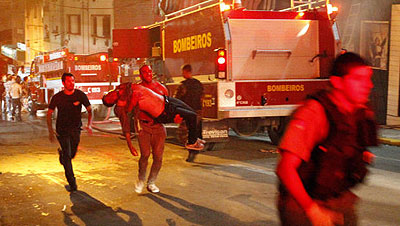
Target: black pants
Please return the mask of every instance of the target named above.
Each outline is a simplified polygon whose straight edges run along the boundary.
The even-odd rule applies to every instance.
[[[81,131],[79,130],[75,130],[77,131],[71,131],[67,133],[63,134],[60,134],[57,138],[60,144],[62,151],[62,157],[65,174],[67,180],[70,186],[72,187],[76,186],[76,183],[71,160],[75,157],[80,139],[80,135]]]
[[[163,123],[170,123],[174,122],[174,117],[178,114],[185,120],[188,130],[188,144],[194,144],[199,136],[198,128],[197,123],[197,115],[195,111],[189,106],[179,99],[167,96],[164,96],[165,100],[165,107],[164,111],[160,116],[156,118],[156,121]]]
[[[12,116],[15,117],[16,120],[20,121],[21,119],[21,106],[22,108],[21,99],[19,98],[13,98],[11,99],[12,107]]]

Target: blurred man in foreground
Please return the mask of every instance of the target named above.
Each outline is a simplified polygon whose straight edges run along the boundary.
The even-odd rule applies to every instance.
[[[366,165],[372,162],[373,155],[368,151],[367,146],[377,146],[377,128],[373,118],[374,114],[367,106],[369,95],[373,86],[371,79],[373,71],[359,55],[352,53],[346,53],[341,55],[334,61],[330,78],[331,89],[322,91],[308,98],[303,105],[295,111],[279,146],[282,157],[277,167],[277,174],[280,180],[278,207],[282,225],[357,225],[357,216],[355,212],[355,205],[358,199],[356,195],[350,191],[352,187],[362,182],[367,172]]]

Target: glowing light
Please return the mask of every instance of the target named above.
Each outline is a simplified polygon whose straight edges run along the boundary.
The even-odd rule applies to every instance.
[[[226,4],[222,2],[220,5],[220,10],[221,12],[230,10],[231,8],[231,6]]]
[[[225,64],[226,61],[224,57],[219,57],[217,61],[218,61],[218,64]]]
[[[307,25],[303,27],[299,33],[298,32],[297,37],[300,37],[306,34],[310,26],[309,22]]]
[[[223,56],[221,57],[225,56],[225,51],[223,50],[219,50],[218,52],[218,56]]]
[[[78,57],[76,55],[74,58],[75,61],[78,61]]]
[[[301,17],[302,17],[306,14],[304,12],[300,12],[298,15]]]
[[[106,61],[107,57],[105,55],[101,55],[100,57],[100,61]]]
[[[120,60],[117,58],[113,58],[114,63],[115,62],[118,62]]]
[[[338,11],[338,7],[333,7],[331,4],[327,4],[327,10],[328,14],[332,14],[333,12],[337,12]]]

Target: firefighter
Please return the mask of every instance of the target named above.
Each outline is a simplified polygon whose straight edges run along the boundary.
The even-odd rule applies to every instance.
[[[278,208],[282,225],[357,225],[357,217],[355,213],[355,206],[358,197],[349,189],[362,182],[367,172],[366,165],[372,163],[373,155],[367,150],[367,146],[377,146],[377,129],[373,116],[373,112],[367,106],[369,95],[373,86],[371,79],[373,71],[359,55],[352,53],[346,53],[337,57],[333,64],[330,80],[331,89],[321,91],[307,99],[304,104],[295,111],[279,146],[282,157],[277,167],[277,174],[280,180],[279,191]]]
[[[182,66],[182,75],[185,79],[178,88],[174,97],[181,100],[195,110],[197,114],[197,119],[198,133],[198,137],[202,137],[202,128],[201,124],[202,114],[202,104],[203,90],[203,86],[200,81],[195,78],[193,78],[192,73],[192,68],[190,64],[186,64]],[[189,154],[186,160],[188,162],[193,162],[196,156],[200,152],[193,150],[189,150]]]
[[[83,104],[88,112],[88,120],[86,128],[91,135],[92,131],[91,127],[92,123],[92,109],[88,98],[84,92],[75,88],[75,80],[73,75],[69,73],[64,73],[62,76],[62,83],[65,89],[52,96],[48,109],[47,116],[47,122],[50,142],[54,143],[56,135],[61,147],[59,150],[59,159],[64,168],[66,177],[69,184],[66,188],[68,191],[73,192],[77,190],[76,180],[74,174],[71,160],[75,157],[80,140],[80,136],[82,123],[81,118],[81,109]],[[56,107],[57,109],[56,131],[53,130],[52,121],[52,115]]]

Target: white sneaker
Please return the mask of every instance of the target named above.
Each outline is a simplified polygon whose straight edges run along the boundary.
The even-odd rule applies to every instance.
[[[139,179],[135,185],[135,189],[134,189],[136,193],[140,194],[141,193],[142,193],[145,183],[142,181],[140,180]]]
[[[149,183],[147,186],[147,190],[153,193],[157,193],[160,192],[159,188],[153,183]]]

